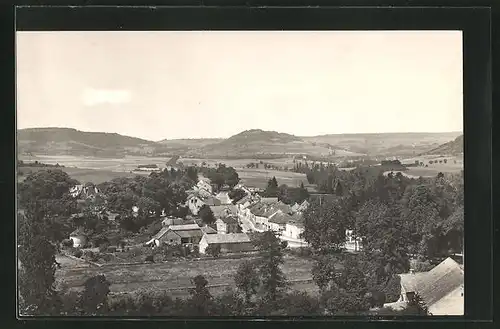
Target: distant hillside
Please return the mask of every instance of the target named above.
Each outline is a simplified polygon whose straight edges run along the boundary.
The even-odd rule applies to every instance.
[[[219,157],[254,158],[256,157],[263,158],[284,157],[296,155],[308,155],[320,157],[330,156],[334,151],[328,146],[318,145],[305,141],[301,138],[290,134],[280,133],[273,131],[266,131],[258,129],[254,129],[241,132],[215,144],[211,144],[201,148],[193,150],[187,154],[192,156],[211,157]]]
[[[264,159],[295,156],[306,156],[317,159],[370,156],[401,156],[422,154],[429,151],[434,152],[443,152],[440,147],[445,147],[447,142],[461,136],[460,132],[444,133],[392,133],[370,134],[343,134],[308,137],[301,137],[289,134],[257,129],[247,130],[225,139],[208,138],[204,139],[174,139],[155,142],[133,137],[125,136],[114,133],[86,132],[68,128],[34,128],[18,130],[18,149],[19,153],[86,156],[119,157],[130,155],[197,157],[210,158],[259,158]]]
[[[463,153],[463,146],[464,142],[463,139],[463,135],[461,135],[452,141],[443,144],[436,148],[424,153],[424,155],[458,155],[462,153]]]
[[[120,135],[116,133],[85,132],[70,128],[31,128],[29,129],[22,129],[17,132],[19,152],[26,152],[44,154],[64,154],[83,155],[90,156],[94,155],[99,156],[117,156],[129,153],[145,153],[152,152],[151,146],[155,146],[153,142],[138,138]]]
[[[308,137],[302,137],[303,140],[320,144],[324,144],[333,145],[337,148],[359,153],[375,156],[391,156],[395,155],[399,156],[416,155],[437,147],[446,142],[459,136],[461,132],[448,132],[446,133],[390,133],[368,134],[336,134]]]

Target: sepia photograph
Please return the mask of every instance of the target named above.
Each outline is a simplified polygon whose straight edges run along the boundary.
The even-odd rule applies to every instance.
[[[464,312],[464,225],[463,44],[461,31],[26,31],[16,32],[17,272],[18,316],[210,317],[463,316]]]

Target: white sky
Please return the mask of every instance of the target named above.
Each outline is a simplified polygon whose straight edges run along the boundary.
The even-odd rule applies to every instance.
[[[303,136],[342,133],[411,132],[442,132],[462,130],[462,35],[460,31],[449,31],[289,32],[274,31],[270,32],[130,32],[17,32],[17,128],[42,127],[70,127],[85,131],[113,132],[153,140],[168,138],[227,137],[248,129],[273,130]]]

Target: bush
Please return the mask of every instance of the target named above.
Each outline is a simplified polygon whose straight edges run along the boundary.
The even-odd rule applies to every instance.
[[[208,255],[216,258],[220,256],[221,252],[221,246],[219,245],[209,245],[206,249],[206,254],[208,254]]]
[[[398,301],[400,297],[401,291],[401,287],[400,278],[397,274],[390,279],[382,290],[382,291],[385,295],[386,303],[390,303]]]
[[[105,253],[101,254],[99,254],[99,259],[101,259],[105,262],[108,262],[112,260],[113,259],[112,255]]]
[[[113,253],[117,251],[117,247],[113,246],[108,246],[110,247],[107,247],[106,251],[108,252]]]
[[[148,255],[147,257],[146,255],[145,262],[149,262],[154,263],[154,255]]]
[[[434,267],[430,262],[426,260],[422,261],[418,260],[413,260],[412,262],[411,260],[411,265],[412,269],[416,272],[425,272],[429,271]]]
[[[69,248],[73,247],[74,243],[73,244],[73,240],[69,239],[64,239],[61,244],[62,244],[63,247],[69,247]]]
[[[85,250],[83,253],[83,257],[87,260],[92,261],[97,261],[99,257],[91,250]]]
[[[133,257],[138,257],[144,255],[144,251],[143,249],[138,247],[133,247],[135,248],[130,249],[130,256]]]
[[[74,257],[81,258],[83,254],[82,250],[78,249],[74,249],[72,252],[72,254]]]

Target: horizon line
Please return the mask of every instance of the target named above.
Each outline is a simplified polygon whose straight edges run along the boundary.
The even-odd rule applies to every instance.
[[[404,132],[400,131],[380,132],[368,132],[340,133],[322,133],[315,135],[299,135],[291,133],[278,131],[274,130],[267,130],[258,128],[246,129],[227,137],[185,137],[169,138],[165,138],[158,140],[154,140],[147,138],[134,136],[117,132],[101,131],[80,130],[79,128],[70,127],[46,126],[42,126],[38,127],[34,127],[16,128],[16,132],[21,130],[36,129],[69,129],[74,130],[85,133],[98,133],[117,134],[126,137],[136,138],[156,143],[164,141],[172,140],[186,140],[209,139],[227,139],[231,137],[246,131],[256,130],[260,130],[264,132],[273,132],[282,133],[295,136],[300,138],[301,137],[307,138],[308,137],[318,137],[334,135],[366,135],[389,134],[435,134],[458,133],[462,133],[463,135],[463,130],[443,131],[412,131]]]

